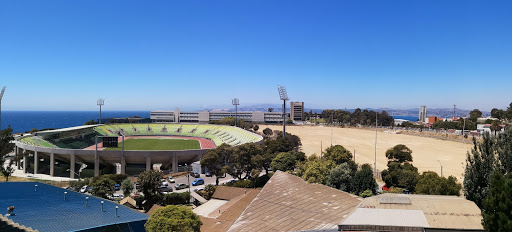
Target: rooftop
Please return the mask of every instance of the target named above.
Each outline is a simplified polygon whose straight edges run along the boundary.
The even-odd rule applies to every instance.
[[[320,184],[308,184],[299,177],[279,171],[278,170],[271,178],[256,197],[242,213],[231,227],[229,231],[292,231],[315,230],[332,230],[337,228],[339,221],[350,213],[361,203],[362,199],[354,195]]]
[[[14,216],[9,216],[8,218],[21,225],[32,228],[41,232],[49,231],[53,232],[64,231],[77,231],[117,224],[131,223],[142,224],[148,219],[148,215],[139,212],[111,201],[71,191],[37,182],[8,182],[6,183],[0,183],[0,209],[7,209],[10,205],[15,207]],[[85,205],[85,197],[89,197],[87,207]],[[100,201],[104,201],[102,212]],[[116,206],[118,206],[118,215],[116,218]],[[63,199],[66,194],[66,200]]]

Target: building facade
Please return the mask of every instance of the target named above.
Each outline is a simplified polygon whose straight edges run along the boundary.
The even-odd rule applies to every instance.
[[[196,123],[205,124],[211,121],[217,121],[223,118],[228,117],[235,117],[235,112],[217,111],[180,111],[177,107],[174,111],[151,111],[150,116],[151,121],[155,123]],[[283,112],[272,112],[250,111],[237,112],[237,118],[248,122],[263,123],[283,123]],[[286,114],[286,118],[289,118],[290,114]],[[299,115],[303,115],[302,113]]]
[[[421,106],[419,110],[419,115],[418,117],[420,122],[427,122],[427,107],[425,106]]]
[[[290,118],[295,121],[304,121],[304,102],[290,102]]]

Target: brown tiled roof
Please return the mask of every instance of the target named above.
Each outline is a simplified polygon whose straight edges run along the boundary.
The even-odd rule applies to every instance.
[[[224,200],[230,200],[239,196],[245,195],[250,189],[245,188],[241,188],[222,186],[218,186],[216,189],[215,193],[212,196],[212,198]]]
[[[154,204],[151,208],[147,213],[147,214],[152,215],[154,212],[160,208],[162,208],[164,207],[156,204]]]
[[[133,198],[129,197],[127,197],[123,199],[120,202],[121,205],[124,205],[129,207],[136,208],[136,202]]]
[[[209,215],[209,217],[201,217],[203,224],[201,228],[201,232],[224,232],[228,230],[235,221],[246,208],[248,204],[252,202],[255,197],[257,196],[261,189],[242,189],[247,190],[247,194],[241,195],[231,200],[227,203],[223,205]]]
[[[307,183],[299,177],[278,171],[273,176],[242,214],[231,227],[228,231],[290,231],[313,230],[336,229],[341,219],[345,217],[361,203],[362,199],[359,197],[324,185]]]

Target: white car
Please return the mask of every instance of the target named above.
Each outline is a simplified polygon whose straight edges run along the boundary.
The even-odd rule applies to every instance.
[[[84,185],[80,190],[81,193],[85,193],[87,191],[88,187],[87,185]]]
[[[112,195],[107,197],[111,200],[113,200],[117,198],[124,198],[124,195],[123,194],[119,194],[116,193]]]
[[[175,181],[172,177],[168,177],[168,182],[171,183],[175,183]]]

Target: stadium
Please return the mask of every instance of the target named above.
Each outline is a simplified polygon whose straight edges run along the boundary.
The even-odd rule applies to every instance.
[[[79,174],[81,178],[113,173],[133,175],[153,168],[178,172],[180,167],[185,166],[190,167],[193,162],[198,161],[207,151],[224,143],[229,145],[236,146],[246,143],[254,143],[259,144],[264,140],[261,136],[237,127],[220,125],[170,124],[150,123],[148,124],[124,124],[90,125],[37,132],[16,137],[16,155],[24,158],[17,164],[27,173],[76,178]]]

